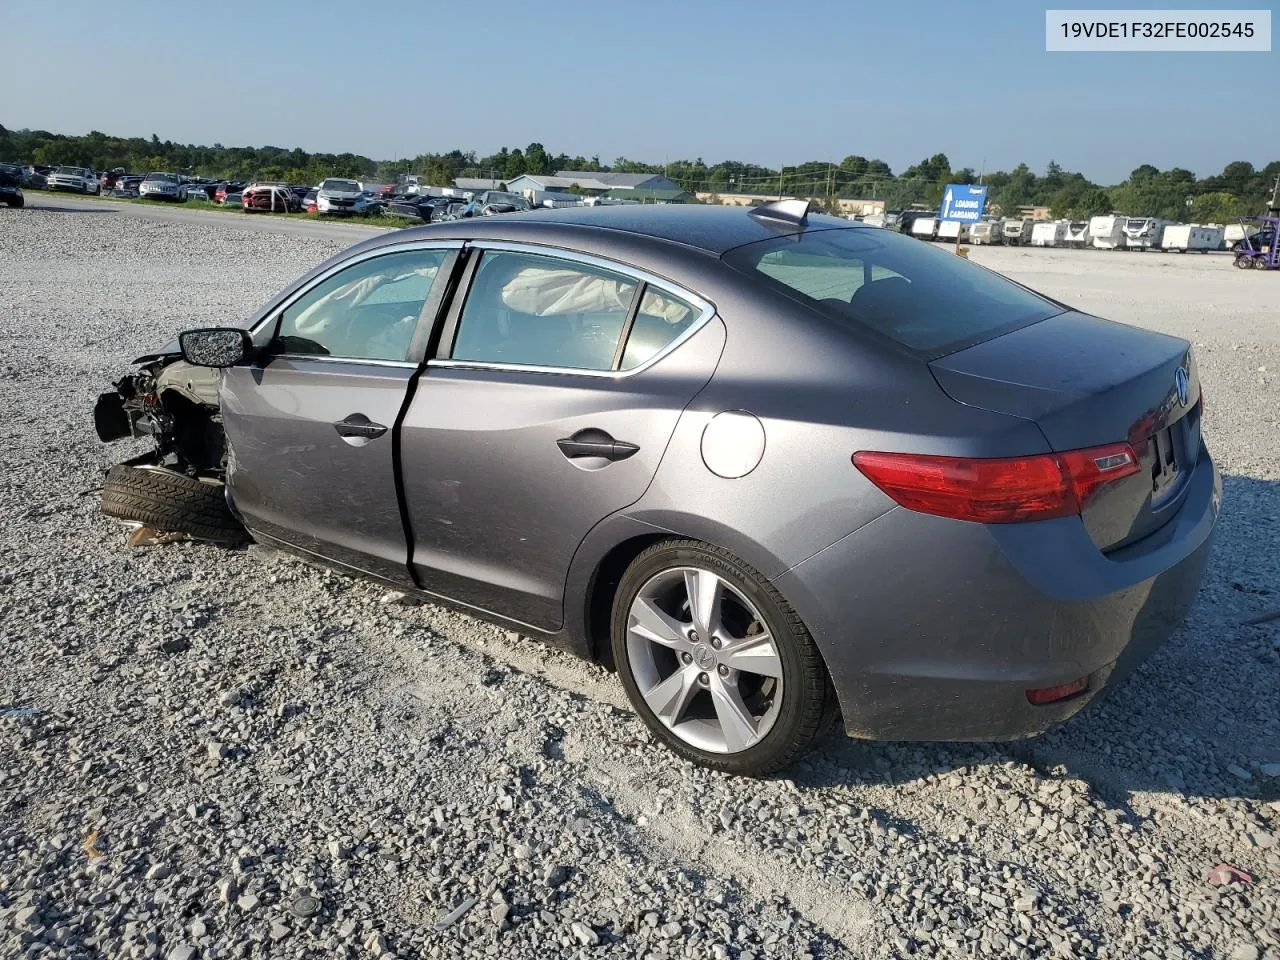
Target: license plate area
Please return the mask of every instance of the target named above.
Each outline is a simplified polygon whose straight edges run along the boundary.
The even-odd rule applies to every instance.
[[[1151,437],[1151,443],[1155,456],[1151,467],[1152,487],[1152,505],[1156,505],[1172,493],[1181,477],[1180,451],[1175,441],[1174,433],[1177,428],[1177,425],[1160,431]]]

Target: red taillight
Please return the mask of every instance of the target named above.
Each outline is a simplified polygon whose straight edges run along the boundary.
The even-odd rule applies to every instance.
[[[1026,691],[1026,699],[1033,705],[1045,705],[1062,701],[1073,697],[1086,690],[1088,686],[1088,677],[1083,677],[1065,684],[1046,688],[1030,689]]]
[[[852,463],[874,484],[902,507],[925,513],[983,523],[1009,523],[1077,515],[1101,487],[1137,472],[1141,468],[1131,445],[1121,443],[1088,449],[1015,458],[985,459],[864,451],[853,454]]]

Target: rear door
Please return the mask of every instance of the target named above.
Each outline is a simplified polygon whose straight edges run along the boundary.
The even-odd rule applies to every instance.
[[[221,394],[224,425],[230,449],[228,483],[235,506],[249,530],[386,579],[409,584],[407,540],[400,510],[393,456],[394,427],[425,352],[426,335],[435,319],[459,244],[437,244],[374,252],[357,258],[324,275],[283,306],[270,322],[274,330],[264,363],[227,369]]]
[[[639,499],[652,480],[680,414],[713,373],[724,342],[724,329],[710,304],[662,280],[586,256],[495,242],[470,251],[456,299],[443,328],[438,349],[417,387],[402,425],[402,458],[406,505],[412,537],[412,567],[426,590],[546,630],[562,623],[564,586],[573,553],[595,523]]]

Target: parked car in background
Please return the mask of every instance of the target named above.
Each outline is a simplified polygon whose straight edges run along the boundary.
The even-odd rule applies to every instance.
[[[372,196],[365,192],[361,184],[354,180],[343,178],[326,178],[317,189],[317,212],[321,214],[360,215],[367,215],[379,207]]]
[[[295,212],[301,210],[300,202],[287,183],[279,182],[255,182],[243,188],[241,195],[242,209],[246,211]]]
[[[220,204],[224,204],[228,203],[228,196],[232,194],[238,195],[235,202],[238,206],[239,200],[238,198],[245,184],[238,181],[227,181],[217,185],[214,192],[214,202]]]
[[[460,219],[463,211],[467,208],[469,201],[456,197],[439,197],[441,202],[433,207],[431,213],[431,222],[437,222]]]
[[[304,212],[313,213],[317,212],[317,203],[318,189],[312,188],[303,196],[302,205]]]
[[[1222,497],[1221,478],[1201,436],[1201,390],[1195,355],[1187,340],[1090,316],[944,251],[885,230],[809,213],[805,201],[779,201],[748,212],[713,206],[578,208],[448,222],[369,238],[318,266],[245,321],[181,333],[97,401],[99,438],[151,437],[157,452],[111,469],[102,492],[103,511],[139,523],[181,507],[212,536],[253,539],[329,563],[615,665],[624,691],[654,737],[685,759],[733,774],[760,774],[792,764],[838,714],[850,736],[899,740],[998,740],[1030,737],[1066,721],[1127,675],[1181,624],[1204,577]],[[209,388],[197,402],[164,399],[197,378]]]
[[[116,168],[110,171],[104,171],[100,173],[98,177],[100,192],[104,194],[111,192],[115,187],[119,180],[126,172],[123,168]]]
[[[83,167],[63,165],[57,167],[46,177],[47,189],[55,191],[71,191],[80,193],[97,195],[100,191],[99,180],[92,170]]]
[[[125,175],[118,178],[110,196],[130,199],[139,197],[139,189],[144,177],[133,175]]]
[[[22,168],[16,165],[0,163],[0,202],[10,207],[24,207],[25,199],[21,186],[23,178]]]
[[[27,165],[22,168],[22,186],[32,189],[47,189],[47,177],[40,169],[32,165]]]
[[[211,194],[212,189],[209,185],[202,183],[190,183],[186,185],[186,195],[189,200],[196,200],[208,202],[212,199]]]
[[[452,202],[450,198],[421,195],[402,195],[388,201],[383,212],[387,215],[412,220],[419,220],[423,222],[431,222],[439,219],[435,214],[438,209]]]
[[[187,198],[187,187],[176,174],[165,172],[151,172],[144,177],[139,186],[139,197],[146,199],[164,200],[171,202],[185,202]]]
[[[504,191],[488,190],[474,196],[458,215],[461,219],[476,216],[488,216],[505,213],[528,211],[532,209],[528,200],[521,195]]]

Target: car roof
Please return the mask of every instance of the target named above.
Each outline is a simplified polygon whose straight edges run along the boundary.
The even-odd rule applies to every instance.
[[[840,218],[810,214],[805,225],[753,216],[748,208],[682,204],[636,204],[586,207],[539,208],[529,211],[414,228],[407,232],[427,237],[457,234],[461,230],[475,239],[548,240],[564,236],[566,227],[578,234],[594,230],[625,233],[695,248],[716,256],[748,243],[800,233],[807,229],[877,229]]]

